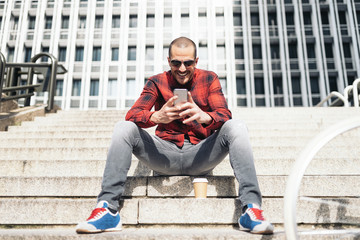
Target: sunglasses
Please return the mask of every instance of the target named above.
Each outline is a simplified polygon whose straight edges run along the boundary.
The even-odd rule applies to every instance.
[[[193,60],[182,61],[176,60],[171,60],[170,62],[173,67],[177,67],[177,68],[181,66],[183,63],[185,67],[189,67],[194,65],[195,61]]]

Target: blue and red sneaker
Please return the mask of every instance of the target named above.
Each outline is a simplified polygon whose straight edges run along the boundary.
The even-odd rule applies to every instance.
[[[274,229],[273,225],[269,222],[265,220],[262,214],[263,210],[259,209],[261,208],[255,204],[248,204],[247,207],[248,207],[241,217],[240,217],[238,222],[241,230],[250,231],[251,233],[262,234],[272,234]]]
[[[104,201],[100,201],[92,212],[89,218],[84,222],[79,223],[76,227],[76,232],[79,233],[97,233],[105,231],[121,231],[121,226],[122,226],[119,213],[112,214],[108,208],[108,202]]]

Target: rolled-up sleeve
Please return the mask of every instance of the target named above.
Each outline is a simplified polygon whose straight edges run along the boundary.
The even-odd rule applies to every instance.
[[[227,121],[232,118],[231,112],[228,108],[226,100],[223,94],[219,79],[218,80],[217,75],[214,80],[212,82],[209,89],[208,103],[211,110],[207,112],[211,117],[212,118],[212,122],[211,123],[207,125],[203,125],[203,128],[204,127],[211,130],[215,130],[219,128]]]
[[[127,113],[125,119],[126,121],[130,121],[134,122],[137,126],[144,128],[147,128],[155,126],[156,124],[150,121],[151,116],[154,112],[155,111],[150,111],[154,105],[158,97],[157,89],[153,81],[149,80],[148,80],[139,98],[138,99]]]

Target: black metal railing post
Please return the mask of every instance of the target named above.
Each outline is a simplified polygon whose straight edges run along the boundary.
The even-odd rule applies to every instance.
[[[49,91],[48,98],[48,106],[45,108],[49,111],[53,108],[55,95],[56,89],[56,77],[57,73],[58,61],[52,54],[46,53],[40,53],[32,57],[30,61],[34,63],[40,58],[44,57],[45,56],[49,58],[51,62],[50,67]],[[34,70],[34,68],[29,68],[29,70],[27,82],[28,84],[32,84],[33,80]],[[30,97],[28,97],[25,102],[26,103],[30,104]],[[44,78],[46,77],[45,75]]]
[[[0,51],[0,100],[2,96],[2,93],[3,85],[4,81],[5,69],[6,61],[4,56]]]

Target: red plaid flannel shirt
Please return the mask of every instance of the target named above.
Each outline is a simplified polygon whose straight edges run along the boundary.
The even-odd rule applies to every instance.
[[[139,98],[128,112],[125,120],[135,122],[139,127],[146,128],[157,125],[149,120],[153,112],[151,107],[155,106],[155,111],[160,110],[163,105],[173,96],[173,90],[176,88],[185,88],[189,90],[195,103],[205,112],[209,114],[212,118],[212,122],[208,125],[200,124],[195,121],[187,124],[183,124],[181,119],[167,124],[158,124],[155,134],[165,140],[175,143],[179,147],[183,147],[185,137],[189,139],[191,143],[196,144],[209,136],[216,130],[220,128],[227,120],[231,119],[231,113],[227,106],[227,103],[222,92],[220,82],[217,75],[213,72],[197,69],[195,69],[193,79],[184,85],[179,84],[173,77],[170,71],[156,75],[148,79]]]

